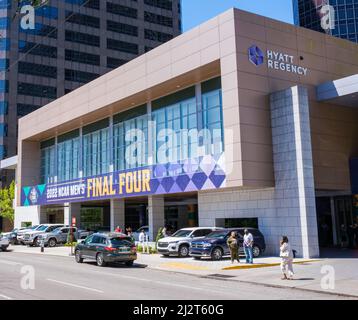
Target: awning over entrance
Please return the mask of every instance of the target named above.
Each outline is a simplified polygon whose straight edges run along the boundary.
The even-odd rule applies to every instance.
[[[323,102],[332,103],[345,106],[352,107],[358,107],[358,74],[357,74],[347,77],[324,83],[316,87],[317,96],[317,100]]]

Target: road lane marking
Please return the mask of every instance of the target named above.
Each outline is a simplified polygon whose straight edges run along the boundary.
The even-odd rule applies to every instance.
[[[8,265],[16,266],[20,265],[24,265],[21,263],[8,260],[0,260],[0,263]]]
[[[1,294],[0,293],[0,298],[2,298],[6,300],[12,300],[14,299],[5,295]]]
[[[71,283],[61,281],[53,279],[45,279],[48,281],[64,285],[86,290],[95,292],[100,293],[104,293],[103,291],[96,289],[79,285],[78,285]]]

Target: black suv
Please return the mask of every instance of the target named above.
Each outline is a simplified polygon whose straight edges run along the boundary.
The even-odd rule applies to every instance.
[[[230,252],[226,242],[232,231],[238,232],[240,247],[239,251],[240,255],[244,255],[243,244],[243,236],[245,228],[231,228],[212,232],[205,238],[200,240],[194,241],[191,243],[189,255],[197,259],[204,257],[211,257],[212,260],[219,260],[226,256],[230,256]],[[258,229],[252,228],[247,228],[252,235],[254,239],[253,252],[253,257],[258,257],[265,251],[266,247],[264,236],[262,234]]]
[[[116,233],[110,233],[106,234],[102,233],[96,233],[84,239],[84,242],[78,244],[75,248],[75,258],[77,263],[82,263],[84,259],[91,259],[96,261],[98,266],[103,267],[112,262],[124,262],[128,266],[132,266],[135,259],[137,259],[136,248],[135,244],[130,240],[132,239],[124,234]]]

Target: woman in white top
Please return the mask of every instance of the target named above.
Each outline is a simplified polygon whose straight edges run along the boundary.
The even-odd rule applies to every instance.
[[[290,246],[287,236],[283,236],[280,242],[280,249],[281,265],[281,269],[283,273],[282,281],[283,280],[292,280],[294,272],[293,271],[293,253]]]

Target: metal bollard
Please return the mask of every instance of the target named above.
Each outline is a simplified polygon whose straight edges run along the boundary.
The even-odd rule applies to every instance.
[[[44,251],[44,239],[41,239],[41,244],[40,242],[41,249],[42,254]]]

